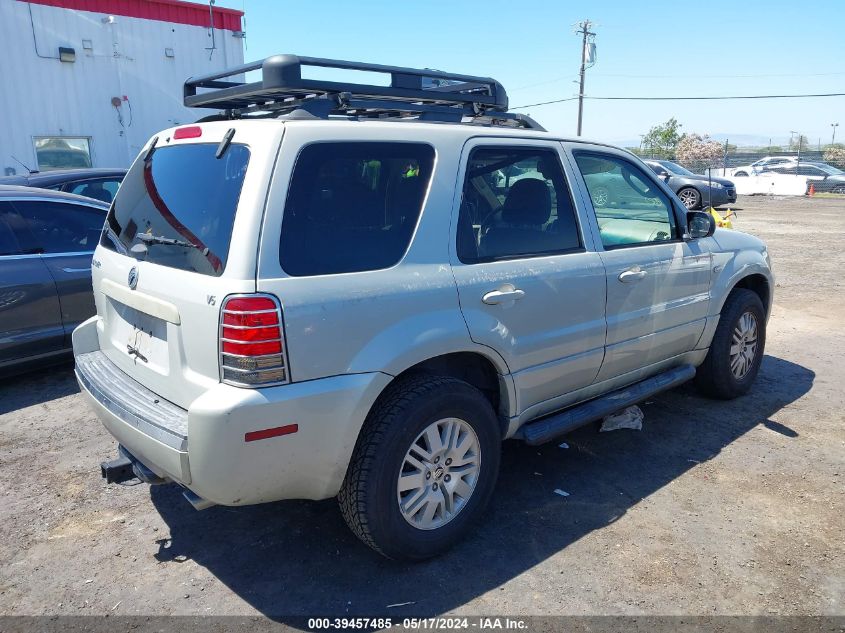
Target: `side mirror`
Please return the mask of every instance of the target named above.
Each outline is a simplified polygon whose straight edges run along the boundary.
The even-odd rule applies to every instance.
[[[689,239],[697,239],[709,237],[714,234],[716,227],[716,220],[708,213],[697,211],[692,211],[687,213],[687,232]]]
[[[664,183],[668,183],[672,175],[668,172],[663,172],[658,175],[658,176]]]

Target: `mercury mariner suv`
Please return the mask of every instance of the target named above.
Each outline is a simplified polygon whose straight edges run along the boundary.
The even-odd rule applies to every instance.
[[[453,544],[485,510],[496,482],[502,439],[517,438],[534,446],[690,379],[718,399],[739,396],[751,387],[760,366],[774,286],[765,244],[741,232],[717,229],[709,215],[687,211],[669,188],[635,156],[615,147],[554,136],[528,117],[508,112],[504,88],[492,79],[421,70],[284,55],[185,82],[185,105],[219,110],[191,125],[162,130],[141,150],[112,203],[92,267],[97,314],[73,332],[76,375],[95,412],[119,444],[119,458],[100,466],[108,481],[176,482],[195,508],[336,497],[348,525],[367,545],[390,558],[423,559]],[[302,69],[317,67],[385,74],[383,86],[306,78]],[[599,204],[592,190],[611,184],[623,193]],[[260,71],[259,82],[245,83],[241,75]]]

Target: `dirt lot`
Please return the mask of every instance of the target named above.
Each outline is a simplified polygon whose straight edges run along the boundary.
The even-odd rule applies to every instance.
[[[686,386],[648,401],[643,430],[599,434],[590,426],[568,437],[568,450],[553,444],[536,449],[513,442],[506,444],[499,486],[486,521],[473,536],[441,559],[412,567],[389,562],[372,553],[349,533],[334,502],[282,502],[260,507],[192,510],[174,486],[106,486],[100,480],[98,462],[113,458],[116,446],[85,405],[68,366],[1,382],[0,397],[0,614],[267,614],[281,620],[298,614],[425,615],[453,612],[468,614],[845,614],[845,368],[842,339],[845,199],[740,199],[738,227],[768,240],[778,280],[765,360],[753,394],[732,402],[708,402]],[[567,498],[553,493],[557,487],[571,493]]]

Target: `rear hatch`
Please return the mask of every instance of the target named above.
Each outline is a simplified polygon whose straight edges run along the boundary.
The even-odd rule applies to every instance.
[[[183,408],[220,380],[218,356],[220,308],[226,295],[255,292],[257,245],[267,192],[284,125],[276,121],[209,122],[163,131],[145,147],[128,172],[111,207],[92,270],[97,312],[101,319],[99,338],[101,350],[124,372],[165,399]],[[230,135],[232,139],[223,152],[221,142]]]

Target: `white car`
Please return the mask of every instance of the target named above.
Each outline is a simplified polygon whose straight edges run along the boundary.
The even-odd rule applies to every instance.
[[[120,458],[100,465],[107,480],[179,484],[194,507],[247,505],[286,499],[339,499],[342,514],[358,538],[388,557],[420,560],[445,550],[482,517],[496,485],[503,438],[540,444],[694,377],[704,392],[723,399],[748,392],[761,365],[774,285],[765,244],[738,231],[717,230],[710,214],[687,211],[669,188],[635,156],[621,149],[553,135],[526,117],[508,112],[503,87],[492,79],[441,74],[462,83],[425,90],[419,80],[433,71],[277,55],[222,76],[262,69],[263,80],[253,84],[230,83],[218,73],[186,82],[185,104],[225,110],[192,125],[163,130],[145,145],[119,189],[92,263],[96,314],[72,333],[77,377],[96,414],[119,444]],[[302,66],[315,65],[391,74],[386,87],[302,80]],[[625,205],[604,206],[591,201],[590,180],[619,173]]]
[[[768,156],[747,165],[731,168],[729,175],[735,177],[744,177],[758,175],[764,171],[768,171],[775,167],[782,167],[796,164],[797,160],[795,156]]]

